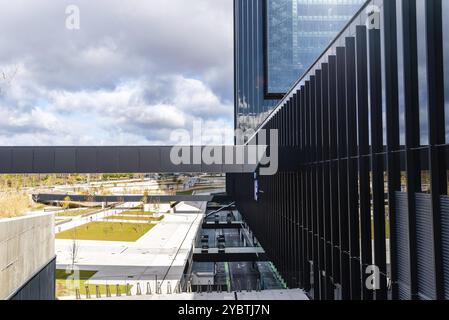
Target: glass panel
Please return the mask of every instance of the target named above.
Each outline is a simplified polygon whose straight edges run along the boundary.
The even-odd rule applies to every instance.
[[[307,69],[318,57],[339,32],[353,16],[365,1],[361,0],[330,0],[326,1],[306,0],[267,0],[267,22],[268,88],[268,93],[286,93],[291,86]]]
[[[255,1],[250,1],[249,8],[248,18],[249,24],[249,35],[248,44],[249,48],[248,71],[248,85],[250,89],[248,97],[248,123],[250,127],[254,127],[254,118],[253,116],[255,111],[254,108],[255,80],[254,82],[255,77],[254,66],[256,53],[254,49],[256,47],[254,46],[256,31],[255,27],[256,25],[254,19],[257,13],[255,10],[257,9]]]
[[[427,57],[426,34],[426,17],[425,0],[417,0],[416,3],[417,36],[418,56],[418,75],[419,97],[420,123],[420,137],[421,145],[428,145],[429,141],[428,130],[428,89],[427,66]]]
[[[444,49],[444,63],[445,95],[445,103],[446,125],[446,141],[449,142],[449,19],[447,18],[449,13],[449,1],[442,1],[443,23],[443,37],[444,37],[443,41]]]
[[[402,17],[403,13],[402,6],[402,0],[397,2],[397,15],[396,19],[397,23],[397,46],[398,52],[397,56],[398,60],[398,91],[399,113],[400,142],[401,148],[405,147],[406,142],[405,119],[405,112],[404,73],[404,64],[403,31],[403,22]]]
[[[386,147],[387,143],[387,125],[386,102],[386,72],[385,70],[386,66],[385,55],[381,53],[381,60],[382,68],[381,66],[382,90],[382,121],[383,139],[383,143]],[[380,18],[379,24],[381,32],[380,31],[381,43],[381,51],[385,50],[385,36],[384,27],[385,29],[384,20],[384,10],[383,6],[384,0],[374,0],[373,3],[377,8],[379,10]]]
[[[250,87],[248,86],[249,80],[249,46],[251,34],[250,31],[251,24],[249,18],[250,9],[249,4],[251,3],[247,0],[244,4],[243,18],[245,30],[245,37],[243,41],[244,50],[243,65],[242,69],[244,82],[243,83],[244,90],[243,101],[243,111],[244,119],[245,121],[248,112],[249,106],[249,99]]]
[[[258,0],[252,0],[250,1],[236,1],[235,22],[236,20],[236,55],[235,59],[236,73],[236,99],[238,113],[237,116],[237,127],[245,131],[249,129],[254,129],[258,127],[268,114],[278,102],[277,98],[269,99],[265,99],[264,58],[264,18],[263,7],[264,1]]]
[[[237,98],[236,105],[237,103],[236,109],[237,115],[236,119],[237,121],[236,126],[240,129],[242,120],[243,110],[243,92],[242,87],[243,77],[243,73],[241,69],[243,54],[243,46],[242,46],[244,35],[242,19],[242,11],[243,1],[236,4],[235,18],[236,20],[236,29],[235,31],[237,36],[236,47],[235,49],[237,53],[235,59],[236,66],[240,66],[236,71],[237,73],[236,82],[236,92]]]

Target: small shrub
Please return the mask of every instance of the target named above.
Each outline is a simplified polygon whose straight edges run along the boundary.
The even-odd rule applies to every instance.
[[[21,216],[28,211],[31,207],[30,202],[26,194],[16,193],[8,193],[0,195],[0,217],[9,218]]]

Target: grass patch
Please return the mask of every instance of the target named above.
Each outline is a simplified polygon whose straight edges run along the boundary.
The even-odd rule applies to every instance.
[[[64,270],[56,270],[56,296],[59,297],[75,296],[77,287],[79,289],[82,296],[86,296],[86,282],[94,276],[98,271],[79,271],[79,282],[71,279],[67,281],[68,278],[74,274],[72,273],[68,273]],[[88,286],[91,297],[96,297],[96,289],[97,285],[93,284],[89,284]],[[107,290],[106,285],[98,285],[101,296],[106,296]],[[110,283],[110,289],[111,295],[117,295],[117,285]],[[122,295],[125,295],[127,290],[126,285],[119,285],[119,290]]]
[[[110,220],[118,220],[141,221],[150,221],[148,222],[155,221],[155,222],[162,221],[164,218],[164,216],[158,217],[159,218],[153,217],[143,216],[139,217],[129,216],[112,216],[105,219]]]
[[[36,203],[32,205],[32,210],[35,211],[39,211],[44,210],[47,206],[44,204]]]
[[[80,280],[88,280],[94,276],[97,272],[98,271],[90,271],[80,270],[79,272],[79,276]],[[65,280],[74,273],[66,273],[66,270],[58,269],[57,268],[55,275],[57,280]]]
[[[193,190],[188,190],[186,191],[177,191],[176,194],[179,195],[183,196],[184,195],[191,195],[193,194]]]
[[[91,223],[84,225],[56,234],[56,239],[61,239],[72,240],[70,239],[85,240],[109,241],[128,242],[135,242],[154,227],[154,225],[146,223],[131,223],[109,222],[91,222]]]
[[[146,212],[137,210],[133,211],[131,210],[129,211],[123,211],[123,212],[119,214],[122,215],[137,215],[148,216],[152,216],[155,214],[152,212]]]
[[[87,209],[73,210],[61,213],[56,214],[56,217],[74,217],[81,216],[81,215],[93,213],[99,210],[99,208],[94,208],[96,209]]]

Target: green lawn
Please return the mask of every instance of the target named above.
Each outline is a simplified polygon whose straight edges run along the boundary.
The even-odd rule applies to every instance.
[[[193,190],[189,190],[185,191],[177,191],[176,194],[178,195],[182,195],[180,196],[185,195],[191,195],[193,194]]]
[[[146,223],[133,223],[111,222],[91,222],[91,223],[56,234],[56,239],[64,239],[89,240],[108,241],[131,242],[135,242],[154,227],[154,225]]]
[[[86,296],[86,281],[93,277],[98,271],[85,271],[81,270],[79,274],[79,282],[71,279],[68,282],[67,279],[71,274],[67,274],[65,270],[56,270],[56,297],[72,296],[76,296],[76,289],[78,288],[82,296]],[[90,294],[92,298],[96,297],[96,289],[97,285],[89,284],[88,286]],[[101,296],[106,296],[107,290],[106,285],[98,285]],[[117,288],[115,284],[111,283],[110,288],[111,295],[115,296],[117,292]],[[122,295],[126,295],[126,285],[120,285],[119,290]],[[129,289],[132,287],[130,285]]]
[[[144,216],[139,217],[129,216],[112,216],[105,219],[110,220],[120,220],[139,221],[162,221],[164,218],[164,216],[158,217],[160,218]]]
[[[56,214],[56,217],[74,217],[86,214],[89,214],[97,211],[101,208],[91,208],[89,209],[84,209],[69,211],[61,213]]]
[[[38,211],[43,210],[48,206],[44,204],[34,203],[33,206],[32,210],[34,211]]]
[[[119,215],[138,215],[149,216],[153,216],[154,214],[154,212],[147,212],[136,210],[135,211],[131,210],[129,211],[124,211]]]

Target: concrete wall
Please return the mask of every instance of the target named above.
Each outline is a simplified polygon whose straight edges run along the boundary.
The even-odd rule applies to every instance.
[[[56,256],[50,263],[39,271],[27,282],[17,291],[10,297],[10,300],[55,300],[55,288]]]
[[[47,214],[0,220],[0,299],[7,299],[16,296],[20,290],[25,287],[32,292],[34,290],[26,284],[38,276],[43,269],[49,272],[48,267],[55,258],[54,231],[54,218],[52,213]],[[45,278],[50,282],[48,285],[54,288],[54,279],[51,275]],[[46,284],[40,281],[41,286]]]

